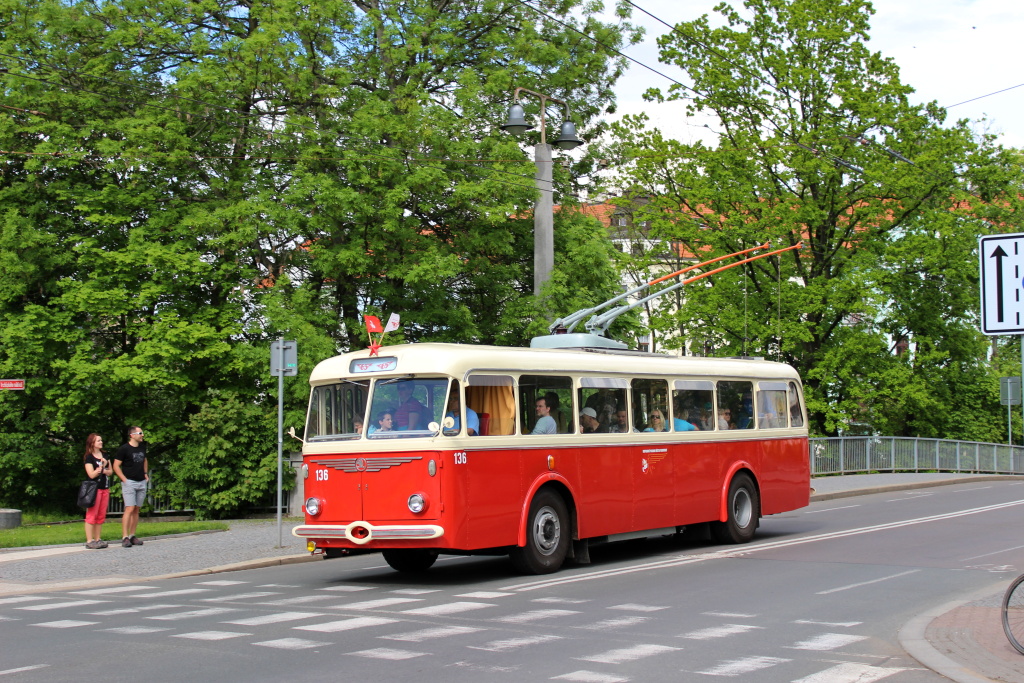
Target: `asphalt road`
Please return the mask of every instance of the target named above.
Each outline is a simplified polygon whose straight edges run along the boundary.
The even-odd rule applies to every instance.
[[[922,612],[955,596],[1004,584],[1024,569],[1024,536],[1019,525],[1024,506],[1024,482],[993,481],[822,501],[805,509],[765,519],[754,542],[744,546],[714,546],[699,534],[595,548],[592,563],[542,577],[515,576],[506,558],[442,558],[426,576],[411,577],[389,570],[377,554],[214,575],[0,597],[0,681],[25,681],[261,681],[284,677],[308,680],[581,681],[735,681],[825,683],[910,683],[947,680],[908,657],[896,640],[901,627]]]

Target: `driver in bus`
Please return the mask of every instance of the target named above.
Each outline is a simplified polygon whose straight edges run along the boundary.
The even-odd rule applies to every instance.
[[[394,415],[395,426],[399,430],[415,430],[423,428],[421,424],[421,418],[427,415],[427,411],[424,405],[412,396],[415,388],[415,383],[408,381],[399,384],[397,389],[399,398],[399,406]]]
[[[454,426],[445,430],[445,434],[454,434],[459,432],[460,428],[460,422],[461,402],[457,388],[452,390],[448,403],[446,417],[452,417],[454,420]],[[471,408],[467,406],[466,409],[467,431],[468,435],[473,436],[478,435],[480,422],[478,414]]]
[[[538,418],[537,422],[531,434],[557,434],[557,424],[554,418],[550,416],[551,409],[547,402],[546,398],[543,397],[536,400],[536,414]]]

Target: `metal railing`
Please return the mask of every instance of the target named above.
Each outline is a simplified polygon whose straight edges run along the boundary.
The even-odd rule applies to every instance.
[[[1024,446],[1011,446],[1003,444],[908,437],[859,436],[845,437],[812,438],[808,441],[811,475],[848,474],[870,472],[911,472],[932,471],[1005,474],[1024,474]]]

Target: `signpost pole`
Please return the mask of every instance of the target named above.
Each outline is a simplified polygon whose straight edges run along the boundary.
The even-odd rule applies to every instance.
[[[279,370],[278,380],[278,428],[277,483],[277,520],[279,540],[278,547],[282,547],[283,543],[282,520],[282,492],[283,428],[283,399],[285,364],[285,341],[282,335],[278,343],[279,356],[277,366]]]

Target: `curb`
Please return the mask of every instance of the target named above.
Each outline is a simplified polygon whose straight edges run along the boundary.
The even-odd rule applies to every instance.
[[[960,599],[949,602],[930,609],[907,622],[898,632],[898,642],[907,653],[927,668],[958,683],[997,683],[992,679],[982,676],[943,654],[930,644],[925,637],[926,629],[933,620],[953,610],[971,602],[996,595],[1001,595],[1005,588],[1005,580],[988,588],[976,591]]]
[[[971,482],[1004,481],[1009,480],[1020,481],[1022,477],[1010,475],[973,475],[969,478],[955,478],[922,482],[890,484],[841,491],[817,493],[811,495],[810,502],[816,502],[881,493],[885,493],[960,484]],[[815,481],[812,477],[811,483],[813,492]]]

